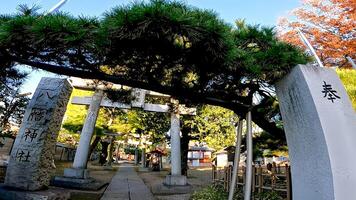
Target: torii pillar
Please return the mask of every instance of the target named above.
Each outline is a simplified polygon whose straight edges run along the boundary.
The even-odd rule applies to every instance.
[[[187,185],[187,178],[181,174],[181,156],[180,137],[180,133],[179,104],[178,100],[172,99],[171,100],[171,123],[170,134],[171,140],[170,138],[171,144],[171,175],[167,175],[164,183],[165,185],[174,186],[182,186]]]
[[[80,137],[79,145],[78,145],[73,164],[73,168],[66,168],[64,171],[64,177],[77,178],[81,179],[85,179],[89,178],[89,172],[87,169],[87,164],[90,145],[91,139],[94,132],[96,122],[100,108],[100,105],[103,98],[103,90],[99,90],[95,92],[92,98],[83,128]]]
[[[180,129],[179,116],[181,114],[195,115],[196,109],[194,108],[188,108],[183,105],[179,105],[179,101],[171,99],[172,109],[169,105],[153,104],[145,103],[144,101],[146,93],[149,93],[149,91],[134,88],[133,95],[137,97],[130,105],[119,103],[114,103],[107,99],[103,98],[103,91],[97,91],[93,97],[75,97],[72,99],[72,103],[82,105],[90,105],[87,118],[84,125],[80,139],[79,145],[77,150],[72,168],[65,169],[64,173],[64,177],[69,178],[82,179],[86,179],[90,180],[88,171],[86,167],[88,152],[89,154],[90,141],[95,128],[95,124],[100,107],[114,107],[124,109],[129,109],[133,107],[140,108],[146,111],[153,112],[171,112],[171,135],[172,157],[172,174],[166,177],[166,181],[164,183],[171,186],[178,185],[187,185],[186,177],[181,175]],[[163,94],[152,94],[157,96]]]

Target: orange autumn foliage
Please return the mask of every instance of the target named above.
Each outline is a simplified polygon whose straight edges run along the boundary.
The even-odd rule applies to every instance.
[[[280,38],[285,41],[299,46],[305,49],[305,47],[300,40],[295,28],[298,27],[302,31],[313,46],[323,63],[327,66],[349,67],[351,66],[344,57],[349,56],[355,61],[356,57],[356,0],[303,0],[302,6],[290,12],[290,16],[281,18],[278,25],[278,30]]]

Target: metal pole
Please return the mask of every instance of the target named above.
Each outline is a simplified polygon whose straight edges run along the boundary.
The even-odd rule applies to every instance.
[[[354,69],[356,69],[356,65],[354,61],[353,61],[351,57],[347,56],[346,55],[346,59],[347,59]]]
[[[230,186],[228,200],[233,200],[233,195],[235,190],[235,186],[236,188],[238,187],[236,184],[237,177],[239,165],[240,159],[240,155],[241,143],[243,120],[239,120],[236,132],[237,132],[236,135],[235,155],[234,160],[233,171],[232,178]]]
[[[68,0],[62,0],[58,3],[44,14],[44,16],[45,16],[52,13],[56,11],[65,4]]]
[[[252,161],[253,157],[252,150],[252,127],[251,112],[250,110],[247,114],[246,118],[247,124],[246,138],[247,148],[246,170],[245,186],[244,191],[244,200],[250,200],[251,198],[252,172]]]
[[[324,66],[321,61],[313,47],[303,33],[298,27],[297,30],[297,31],[302,41],[309,49],[315,58],[317,62],[320,67],[324,67]]]

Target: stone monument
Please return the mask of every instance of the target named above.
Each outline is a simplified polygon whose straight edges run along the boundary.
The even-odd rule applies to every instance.
[[[5,185],[26,190],[39,190],[48,187],[53,163],[55,146],[58,134],[61,124],[72,89],[72,88],[68,81],[64,79],[42,78],[26,110],[21,127],[15,141],[11,154],[5,181]]]
[[[356,159],[354,159],[356,150],[356,115],[353,109],[349,98],[339,78],[333,69],[322,68],[309,65],[299,65],[292,70],[285,78],[276,84],[276,90],[280,105],[290,156],[292,177],[293,199],[298,200],[310,200],[321,199],[325,200],[340,199],[354,199],[356,196],[355,184],[356,186]]]
[[[5,186],[12,188],[28,191],[34,191],[48,188],[50,182],[50,178],[54,169],[52,164],[54,159],[55,148],[56,142],[68,101],[70,97],[72,89],[71,85],[66,79],[52,78],[42,78],[27,108],[19,131],[12,150],[5,179]],[[9,196],[12,192],[5,192]]]

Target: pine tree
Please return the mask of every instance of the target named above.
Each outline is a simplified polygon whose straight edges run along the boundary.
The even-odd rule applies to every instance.
[[[17,72],[7,74],[10,76],[0,78],[0,136],[4,137],[8,137],[15,138],[18,129],[21,123],[27,104],[29,101],[28,93],[22,94],[20,93],[20,89],[25,79],[25,74],[20,73],[16,71]]]

